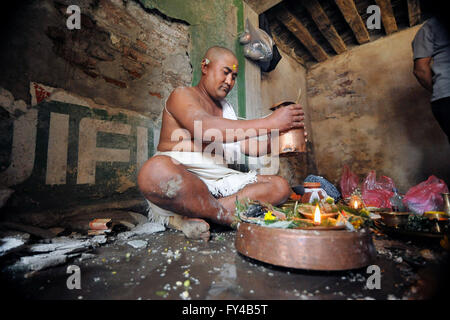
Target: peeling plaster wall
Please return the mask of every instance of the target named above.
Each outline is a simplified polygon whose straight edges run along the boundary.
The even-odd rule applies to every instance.
[[[66,26],[68,15],[65,10],[73,1],[66,0],[50,1],[52,0],[25,2],[13,12],[14,16],[3,29],[2,45],[6,48],[0,51],[0,85],[11,92],[15,98],[30,103],[29,86],[32,81],[63,89],[92,99],[97,103],[136,111],[155,120],[164,106],[164,101],[175,87],[182,85],[189,85],[192,79],[192,71],[188,54],[189,40],[188,27],[186,23],[169,21],[155,14],[146,12],[140,5],[132,1],[125,3],[119,0],[76,1],[81,10],[81,30],[68,30]]]
[[[269,109],[272,105],[283,100],[289,100],[294,101],[297,99],[299,88],[303,89],[300,103],[305,111],[305,124],[308,132],[311,132],[310,119],[308,112],[307,99],[306,76],[306,69],[283,52],[280,52],[282,58],[276,68],[272,71],[268,73],[262,73],[261,85],[262,99],[262,105],[258,112],[259,117],[271,113]],[[314,158],[314,152],[310,142],[307,142],[307,154],[302,154],[297,157],[280,158],[278,174],[287,179],[291,185],[301,184],[308,174],[316,174]]]
[[[188,22],[174,20],[146,9],[139,2],[114,0],[88,0],[76,1],[81,10],[81,30],[69,30],[66,26],[67,8],[73,1],[57,0],[23,1],[3,12],[1,21],[0,82],[0,188],[8,187],[16,191],[3,209],[23,211],[62,208],[104,201],[115,201],[141,197],[136,185],[136,175],[142,163],[152,155],[158,139],[161,113],[166,99],[174,87],[190,85],[192,81],[192,69],[189,55],[190,39]]]
[[[313,141],[319,174],[323,175],[333,183],[339,184],[343,165],[348,164],[350,168],[362,178],[372,169],[377,171],[377,176],[386,175],[392,178],[401,192],[405,192],[412,186],[426,179],[429,175],[434,174],[450,183],[450,146],[432,115],[429,102],[430,96],[419,84],[412,73],[413,65],[411,43],[420,25],[359,47],[320,64],[308,70],[308,110],[312,128],[311,137]]]
[[[139,0],[147,9],[155,9],[163,14],[173,18],[180,19],[189,23],[189,32],[191,39],[191,45],[189,51],[193,72],[192,84],[196,85],[201,77],[200,64],[204,54],[209,47],[216,45],[224,46],[236,53],[239,64],[239,74],[234,88],[229,94],[227,98],[241,117],[245,117],[246,113],[245,102],[245,59],[243,53],[243,48],[238,41],[238,35],[244,30],[243,7],[242,0],[173,0],[169,1],[165,0]]]
[[[123,200],[140,196],[136,186],[136,176],[141,164],[152,155],[158,142],[162,110],[166,100],[175,87],[196,84],[200,77],[200,60],[208,47],[221,44],[235,51],[241,67],[236,85],[228,97],[240,116],[245,116],[245,64],[242,47],[238,45],[237,36],[243,29],[243,0],[196,1],[192,0],[155,1],[87,0],[75,1],[81,10],[81,30],[69,30],[66,26],[68,6],[74,3],[70,0],[45,0],[11,3],[2,7],[0,26],[1,45],[0,56],[0,111],[0,188],[7,187],[16,190],[4,209],[21,211],[59,208],[102,201]]]

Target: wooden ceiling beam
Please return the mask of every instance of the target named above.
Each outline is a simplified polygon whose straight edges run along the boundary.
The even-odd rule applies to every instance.
[[[335,0],[335,2],[339,8],[339,9],[352,30],[359,44],[362,44],[370,41],[370,37],[365,25],[361,17],[358,12],[353,0]]]
[[[294,48],[293,48],[288,45],[281,39],[275,34],[273,34],[273,39],[277,47],[286,54],[288,55],[297,62],[303,66],[305,66],[305,62],[302,57],[295,53],[295,52]]]
[[[292,34],[299,40],[302,42],[302,43],[316,60],[320,62],[327,60],[328,56],[321,46],[316,42],[307,29],[300,21],[285,8],[283,8],[277,12],[277,18],[285,27],[289,29]]]
[[[421,17],[420,4],[420,0],[407,0],[408,11],[409,25],[411,27],[419,23],[420,23]]]
[[[398,29],[390,0],[375,0],[376,3],[380,8],[381,13],[381,17],[384,28],[387,35],[391,34],[397,31]]]
[[[347,48],[344,42],[330,21],[327,15],[324,11],[322,7],[317,0],[303,0],[302,3],[308,11],[318,28],[330,44],[337,54],[343,53]]]
[[[243,0],[258,14],[260,14],[268,10],[276,5],[282,1],[283,0]]]

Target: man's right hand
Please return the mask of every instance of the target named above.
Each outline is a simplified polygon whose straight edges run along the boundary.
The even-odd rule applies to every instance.
[[[304,128],[304,113],[302,108],[300,104],[293,104],[287,106],[281,107],[276,110],[267,118],[271,124],[271,128],[280,130],[280,132],[296,128]]]

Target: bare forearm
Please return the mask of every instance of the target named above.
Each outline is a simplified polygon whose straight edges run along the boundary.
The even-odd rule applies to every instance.
[[[234,142],[257,137],[271,132],[269,130],[276,129],[269,120],[265,118],[250,120],[232,120],[220,118],[212,118],[201,122],[201,129],[204,141],[213,140],[217,140],[216,136],[220,136],[223,140],[223,142]],[[248,144],[248,140],[244,143]]]
[[[427,57],[423,58],[419,58],[414,60],[414,68],[413,72],[415,76],[421,85],[427,90],[431,92],[432,92],[432,73],[431,66],[432,58],[430,57]]]
[[[414,74],[419,83],[427,90],[430,92],[432,92],[432,74],[431,69],[415,69],[414,72]]]
[[[241,142],[241,152],[248,156],[256,157],[263,156],[267,154],[271,153],[271,145],[270,134],[269,136],[268,134],[267,139],[260,140],[256,138],[253,138],[247,139]]]

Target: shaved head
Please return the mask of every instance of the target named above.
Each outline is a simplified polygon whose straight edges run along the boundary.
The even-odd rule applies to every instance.
[[[203,59],[208,59],[211,61],[217,61],[217,60],[222,58],[227,55],[228,56],[232,55],[231,56],[237,59],[234,53],[230,50],[224,47],[218,46],[214,46],[210,48],[206,51],[206,52]]]

